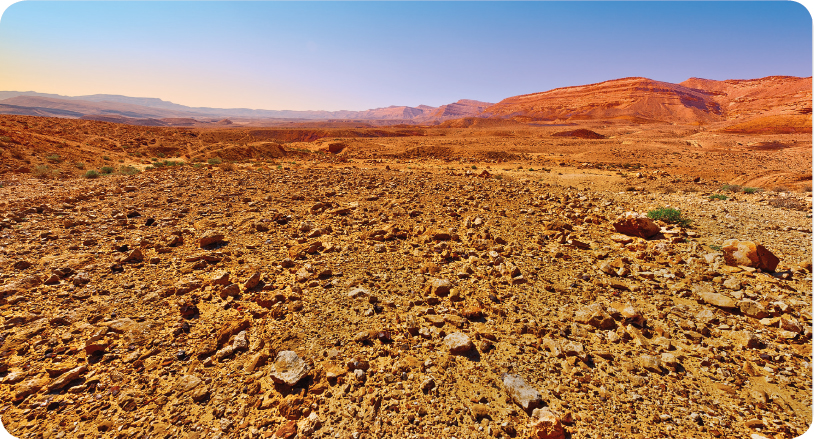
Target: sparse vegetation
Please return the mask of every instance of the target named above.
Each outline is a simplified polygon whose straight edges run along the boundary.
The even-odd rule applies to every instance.
[[[236,168],[236,164],[235,166],[234,162],[230,162],[226,163],[222,163],[220,166],[223,170],[230,171],[234,171]]]
[[[790,192],[789,189],[784,186],[777,186],[772,189],[773,192],[781,193],[782,192]],[[809,187],[810,189],[810,184]]]
[[[46,159],[50,162],[54,163],[58,163],[62,161],[61,155],[53,153],[55,154],[50,154],[46,156]]]
[[[658,220],[672,224],[676,224],[682,227],[688,227],[692,221],[682,216],[682,213],[677,209],[669,207],[659,207],[659,208],[652,210],[647,213],[647,217],[654,220]]]
[[[709,245],[710,248],[715,251],[721,251],[722,249],[723,248],[719,245]]]
[[[111,166],[104,166],[100,168],[101,173],[106,175],[109,174],[113,173],[115,169]]]
[[[102,159],[106,161],[110,161],[111,159],[110,157],[105,155],[105,156],[102,157]]]
[[[741,190],[746,194],[753,194],[761,191],[761,189],[759,188],[749,187],[745,187]]]
[[[164,156],[166,155],[162,152],[158,152],[157,155],[157,157],[162,158],[166,157]]]
[[[85,164],[82,162],[79,162],[75,163],[75,165],[76,168],[81,170],[85,169]]]
[[[34,168],[33,173],[36,178],[43,178],[41,179],[56,177],[54,176],[58,175],[58,170],[51,169],[48,165],[38,165]]]
[[[722,194],[714,194],[709,197],[710,200],[727,200],[728,198],[726,195]]]
[[[742,187],[739,185],[732,185],[726,184],[722,186],[721,190],[724,191],[736,193],[741,191]]]
[[[121,166],[118,171],[119,174],[124,175],[134,175],[139,173],[139,170],[133,166]]]
[[[779,208],[802,211],[806,211],[810,210],[806,203],[798,199],[790,197],[779,197],[768,200],[768,205]]]
[[[100,174],[98,171],[94,170],[88,170],[84,175],[85,178],[92,179],[97,178],[101,175]]]
[[[216,157],[206,160],[209,165],[217,165],[222,163],[222,161],[220,158]]]

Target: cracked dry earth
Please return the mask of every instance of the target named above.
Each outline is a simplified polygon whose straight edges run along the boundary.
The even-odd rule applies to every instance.
[[[788,438],[803,434],[811,422],[811,225],[808,212],[767,205],[761,194],[739,196],[739,200],[711,201],[701,192],[662,194],[578,190],[527,180],[405,170],[362,169],[350,167],[273,170],[166,168],[127,177],[70,181],[17,180],[0,189],[1,352],[0,411],[5,429],[18,438],[218,438],[299,438],[656,437]],[[670,205],[681,209],[694,223],[686,229],[660,223],[660,233],[649,240],[618,233],[612,225],[619,215]],[[727,238],[759,242],[781,259],[774,273],[727,263],[720,247]]]

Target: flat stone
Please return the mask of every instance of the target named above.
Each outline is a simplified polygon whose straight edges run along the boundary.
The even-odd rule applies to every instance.
[[[293,351],[280,351],[270,369],[270,376],[276,383],[285,384],[289,386],[293,386],[309,373],[309,365],[303,360]]]
[[[520,376],[512,374],[505,374],[503,377],[503,385],[512,400],[528,413],[531,413],[534,409],[542,406],[542,399],[540,394],[536,389],[532,387]]]

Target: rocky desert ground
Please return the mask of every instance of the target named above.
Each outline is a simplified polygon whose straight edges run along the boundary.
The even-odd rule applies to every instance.
[[[717,126],[604,122],[524,124],[465,120],[441,126],[374,127],[350,122],[307,127],[203,129],[131,126],[106,122],[3,115],[0,119],[0,324],[0,417],[7,431],[19,438],[293,438],[509,438],[712,437],[791,438],[803,434],[812,422],[811,133],[804,133],[727,131]],[[667,207],[680,210],[680,218],[647,219],[646,213]]]

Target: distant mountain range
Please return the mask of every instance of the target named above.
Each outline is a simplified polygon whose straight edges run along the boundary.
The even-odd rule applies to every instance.
[[[415,107],[403,106],[393,106],[362,111],[311,111],[271,110],[236,108],[231,109],[200,107],[189,107],[155,98],[143,98],[102,94],[73,97],[33,92],[1,91],[0,96],[0,114],[12,114],[57,117],[81,118],[122,122],[133,122],[126,119],[139,119],[138,124],[159,125],[183,125],[200,121],[219,120],[228,118],[243,119],[333,120],[386,120],[408,122],[429,122],[476,115],[492,104],[471,100],[463,100],[438,107],[424,106]],[[164,119],[183,119],[174,121]]]
[[[770,117],[772,125],[785,124],[794,132],[795,127],[811,129],[812,77],[772,76],[758,79],[722,81],[692,78],[678,84],[637,77],[617,79],[594,84],[560,88],[542,92],[511,97],[494,104],[466,99],[438,107],[424,106],[393,106],[362,111],[302,111],[189,107],[153,98],[140,98],[102,94],[72,97],[34,92],[0,92],[0,114],[12,114],[90,119],[144,125],[169,126],[193,126],[207,124],[229,125],[236,121],[243,125],[263,120],[320,121],[370,121],[423,124],[443,123],[447,126],[465,126],[473,120],[522,123],[535,122],[573,122],[591,120],[623,121],[635,123],[658,123],[703,124],[721,122],[742,123]],[[751,123],[748,129],[763,125]]]

